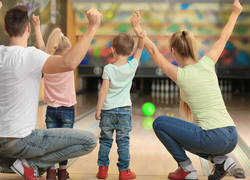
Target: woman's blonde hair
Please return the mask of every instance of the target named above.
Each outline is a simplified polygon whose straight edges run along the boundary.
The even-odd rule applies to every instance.
[[[46,53],[53,55],[60,55],[71,48],[71,43],[67,37],[63,35],[63,34],[59,28],[55,28],[49,36],[45,50]]]
[[[173,47],[175,51],[177,51],[182,58],[187,58],[191,57],[194,60],[198,62],[198,53],[196,41],[193,35],[190,31],[176,31],[170,38],[170,46],[171,50]],[[189,120],[193,118],[193,115],[191,110],[187,103],[185,102],[181,99],[180,102],[180,112],[185,115],[188,120],[189,118]]]

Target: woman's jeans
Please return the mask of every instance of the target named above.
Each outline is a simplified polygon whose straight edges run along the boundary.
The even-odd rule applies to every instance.
[[[130,156],[129,149],[129,140],[130,138],[129,133],[132,129],[132,124],[131,120],[132,114],[132,110],[130,106],[130,108],[120,107],[122,108],[117,108],[110,110],[103,110],[101,113],[101,118],[99,126],[100,126],[101,130],[101,134],[99,139],[100,147],[98,157],[98,165],[101,166],[109,166],[110,161],[109,160],[109,156],[111,145],[112,147],[113,138],[112,138],[114,130],[116,130],[116,141],[118,148],[117,152],[119,156],[117,165],[119,169],[119,171],[124,171],[128,169],[129,169]]]
[[[72,158],[78,157],[89,153],[95,148],[97,144],[95,135],[91,132],[86,131],[82,130],[78,130],[63,128],[54,128],[56,129],[51,129],[35,130],[28,136],[24,138],[16,139],[8,143],[6,138],[0,138],[0,157],[4,162],[8,162],[8,159],[13,162],[13,159],[25,158],[30,166],[34,169],[38,170],[38,168],[45,169],[59,162]]]
[[[176,118],[165,116],[160,116],[155,119],[153,125],[154,131],[159,139],[167,149],[179,165],[186,161],[190,161],[186,154],[184,150],[186,150],[203,158],[210,160],[216,156],[220,155],[224,155],[231,152],[235,147],[237,143],[237,133],[236,128],[232,126],[228,127],[220,128],[209,130],[204,130],[200,127],[196,125]]]
[[[58,107],[54,107],[48,106],[47,105],[46,118],[45,120],[47,129],[54,128],[73,128],[73,127],[75,120],[75,108],[74,106],[68,107],[62,106]],[[59,165],[67,165],[68,161],[66,160],[64,161],[59,163]]]

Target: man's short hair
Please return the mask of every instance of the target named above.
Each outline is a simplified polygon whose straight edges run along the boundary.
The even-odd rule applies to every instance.
[[[5,22],[5,28],[9,36],[12,37],[22,36],[24,33],[29,22],[28,14],[28,10],[26,6],[21,5],[13,7],[6,12],[4,20]]]
[[[132,36],[127,33],[121,33],[117,35],[116,35],[113,40],[112,42],[112,46],[115,50],[118,55],[124,55],[122,56],[130,55],[131,51],[132,52],[134,45],[134,41]]]

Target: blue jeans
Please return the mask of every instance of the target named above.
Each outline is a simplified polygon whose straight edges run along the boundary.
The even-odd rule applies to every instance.
[[[64,106],[56,107],[47,106],[46,117],[45,121],[48,129],[53,128],[73,128],[73,127],[75,120],[75,106],[67,107]],[[64,161],[59,163],[59,165],[67,165],[68,163],[68,161],[66,160]]]
[[[6,162],[10,161],[13,162],[13,159],[25,158],[31,167],[36,170],[41,169],[45,169],[59,162],[61,162],[70,158],[73,158],[88,154],[95,148],[97,144],[95,135],[91,132],[80,130],[56,128],[52,129],[34,130],[28,137],[16,139],[8,143],[6,138],[0,138],[0,156],[2,161]]]
[[[57,107],[55,107],[47,106],[46,117],[45,121],[48,129],[51,128],[73,128],[74,123],[75,119],[75,108],[74,106],[68,107],[63,106]]]
[[[165,116],[160,116],[156,118],[153,124],[154,131],[159,139],[170,153],[180,166],[181,163],[190,161],[185,152],[186,150],[203,158],[210,160],[216,156],[220,155],[224,155],[231,152],[235,147],[237,143],[237,133],[236,128],[231,126],[227,127],[214,129],[210,130],[204,130],[200,127],[192,123],[187,122],[176,118]]]
[[[130,156],[129,149],[129,141],[130,137],[129,133],[132,129],[132,124],[131,120],[132,114],[132,110],[131,108],[119,107],[121,108],[117,108],[110,110],[103,110],[101,113],[101,118],[99,126],[100,126],[101,130],[100,138],[99,139],[100,147],[98,155],[98,165],[101,166],[109,166],[110,161],[109,160],[109,156],[111,145],[112,147],[113,138],[112,138],[114,130],[116,130],[116,141],[118,148],[117,152],[119,156],[117,165],[119,169],[119,171],[123,171],[129,169]]]

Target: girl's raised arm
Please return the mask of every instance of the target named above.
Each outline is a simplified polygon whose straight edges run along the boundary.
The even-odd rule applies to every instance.
[[[231,35],[237,20],[237,19],[241,12],[243,8],[240,3],[239,0],[235,0],[232,8],[232,12],[229,19],[227,23],[223,29],[220,36],[219,40],[216,42],[212,48],[206,55],[207,56],[214,61],[215,65],[218,60],[222,52],[223,51],[228,40]]]
[[[35,36],[38,47],[38,49],[43,50],[41,51],[45,51],[45,45],[44,41],[42,37],[40,26],[40,22],[39,15],[35,16],[33,13],[33,17],[32,21],[34,28],[35,32]]]

